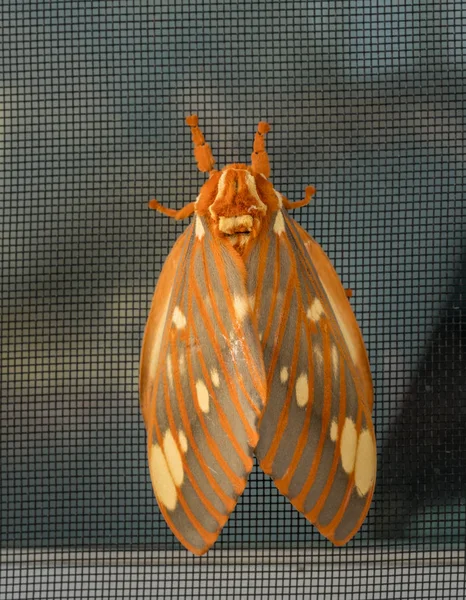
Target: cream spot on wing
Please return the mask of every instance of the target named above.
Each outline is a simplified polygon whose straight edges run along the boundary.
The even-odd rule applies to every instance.
[[[316,297],[311,307],[309,307],[307,311],[307,315],[308,319],[317,322],[319,319],[324,313],[323,307],[319,299]]]
[[[188,449],[188,442],[185,433],[180,429],[178,433],[179,444],[183,453],[186,453]]]
[[[235,294],[233,302],[236,315],[238,320],[241,322],[247,314],[249,309],[248,300],[241,296]]]
[[[278,191],[274,189],[275,190],[273,190],[276,196],[278,201],[278,205],[280,209],[283,207],[283,203],[282,196]]]
[[[201,220],[198,216],[196,216],[195,223],[195,233],[196,237],[200,240],[204,237],[205,233],[205,230]]]
[[[296,384],[296,397],[298,406],[302,408],[308,403],[309,395],[308,378],[306,373],[302,373],[298,378]]]
[[[276,234],[280,236],[281,234],[285,232],[285,224],[282,212],[278,211],[274,224],[273,229]]]
[[[259,332],[258,337],[259,335],[259,340],[262,341],[263,336],[263,332]]]
[[[173,387],[173,375],[172,364],[170,355],[168,355],[167,358],[166,362],[167,368],[167,373],[170,386]]]
[[[213,368],[210,373],[211,375],[211,379],[213,384],[217,389],[220,385],[220,381],[219,376],[217,369]]]
[[[248,296],[249,306],[250,304],[251,311],[254,311],[255,307],[255,294],[252,294]]]
[[[209,394],[207,388],[205,384],[202,380],[197,380],[196,384],[196,388],[197,398],[198,404],[202,412],[207,413],[209,412]]]
[[[172,511],[176,508],[177,500],[177,494],[175,485],[168,466],[167,461],[161,448],[156,443],[149,448],[149,468],[154,492],[159,502],[164,505],[167,509]]]
[[[355,468],[355,483],[358,494],[362,497],[366,495],[372,486],[375,479],[376,471],[376,450],[371,433],[366,429],[361,432],[359,439],[357,450]]]
[[[338,437],[338,424],[336,420],[334,418],[331,423],[330,432],[330,437],[331,441],[336,442],[336,441]]]
[[[349,474],[354,470],[357,442],[357,435],[354,421],[350,418],[346,418],[343,428],[341,436],[340,446],[341,460],[344,471]]]
[[[185,357],[184,353],[180,353],[179,362],[179,370],[181,375],[184,375],[186,372],[186,366]]]
[[[283,384],[287,382],[289,376],[288,369],[285,365],[281,370],[280,373],[280,380]]]
[[[174,310],[172,319],[177,329],[183,329],[186,325],[186,318],[178,306],[176,306]]]
[[[313,350],[314,360],[317,365],[321,368],[323,364],[323,361],[322,348],[316,345],[314,345]]]
[[[166,459],[173,481],[178,488],[182,484],[184,476],[183,465],[181,455],[174,438],[170,430],[167,430],[164,437],[163,447]]]
[[[339,361],[339,353],[337,348],[334,344],[332,347],[331,353],[332,359],[332,367],[334,376],[336,377],[338,373]]]

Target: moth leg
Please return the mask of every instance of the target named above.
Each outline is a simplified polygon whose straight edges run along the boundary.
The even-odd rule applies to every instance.
[[[192,139],[194,146],[194,155],[197,162],[198,168],[201,172],[212,172],[215,161],[210,146],[206,142],[203,134],[198,125],[198,115],[191,115],[186,118],[186,123],[191,129]]]
[[[312,197],[316,193],[316,188],[313,186],[307,186],[305,192],[305,198],[300,201],[292,202],[283,196],[282,195],[283,203],[284,207],[289,210],[302,207],[306,205],[310,202]]]
[[[168,216],[177,220],[181,220],[186,218],[192,215],[195,209],[195,202],[190,203],[186,205],[176,212],[176,210],[167,208],[161,205],[157,200],[153,199],[148,204],[149,208],[156,210]]]
[[[345,288],[345,293],[347,298],[349,299],[353,297],[353,290],[350,288]]]

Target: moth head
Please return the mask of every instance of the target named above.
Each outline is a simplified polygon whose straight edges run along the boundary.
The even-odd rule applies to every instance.
[[[250,166],[243,164],[233,164],[225,166],[221,171],[214,169],[215,160],[210,149],[199,129],[197,115],[186,118],[191,128],[198,168],[204,172],[209,172],[210,178],[202,187],[195,206],[196,213],[207,216],[215,236],[226,239],[238,252],[243,253],[249,241],[255,238],[259,234],[268,211],[267,198],[273,188],[267,178],[270,172],[270,167],[263,136],[271,129],[267,123],[260,122],[255,137]]]

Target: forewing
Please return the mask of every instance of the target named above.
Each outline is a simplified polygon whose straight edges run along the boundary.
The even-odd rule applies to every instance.
[[[316,243],[282,209],[271,215],[271,220],[247,259],[248,291],[254,299],[254,309],[262,345],[268,392],[267,404],[260,422],[260,439],[255,452],[264,471],[272,477],[279,490],[334,544],[343,545],[357,532],[369,508],[375,482],[376,450],[371,414],[372,400],[372,382],[366,353],[359,329],[343,288],[327,257]]]
[[[183,545],[196,554],[202,554],[214,543],[244,488],[253,464],[253,451],[258,439],[258,418],[261,413],[266,391],[262,353],[246,291],[244,265],[231,247],[215,241],[204,218],[197,216],[172,251],[162,271],[154,296],[145,334],[141,358],[140,385],[141,405],[148,435],[148,453],[151,478],[159,506],[168,524]]]

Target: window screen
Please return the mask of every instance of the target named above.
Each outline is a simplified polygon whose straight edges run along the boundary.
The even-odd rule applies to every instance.
[[[353,2],[268,0],[254,2],[133,0],[129,1],[3,0],[1,7],[0,67],[1,383],[1,529],[0,597],[9,599],[118,598],[464,598],[464,562],[466,470],[465,230],[464,9],[461,0],[414,2],[359,0]],[[147,466],[145,432],[138,407],[138,366],[141,340],[153,290],[165,258],[185,226],[148,210],[147,201],[154,197],[174,209],[194,200],[206,176],[197,171],[184,116],[196,112],[219,165],[248,161],[258,120],[267,120],[273,126],[267,140],[274,186],[292,200],[302,199],[305,186],[313,183],[319,191],[312,203],[294,216],[326,250],[346,286],[355,292],[351,301],[367,345],[375,386],[374,418],[378,441],[377,485],[372,508],[359,534],[345,548],[333,548],[277,491],[269,479],[255,466],[243,496],[213,550],[200,559],[185,552],[167,528],[154,499]]]

